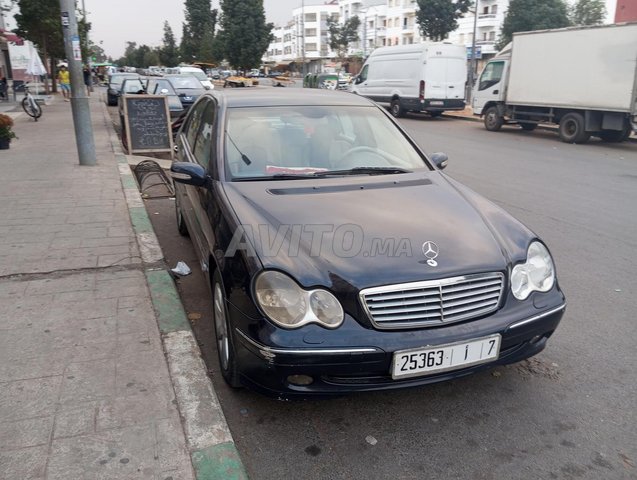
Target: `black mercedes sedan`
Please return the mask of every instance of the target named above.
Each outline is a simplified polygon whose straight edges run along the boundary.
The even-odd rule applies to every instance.
[[[210,284],[217,349],[222,374],[231,387],[245,386],[283,398],[412,387],[468,375],[494,366],[518,362],[543,350],[565,312],[565,298],[557,283],[553,258],[540,238],[506,212],[442,172],[448,159],[441,153],[427,156],[386,112],[368,100],[348,93],[303,89],[256,89],[206,93],[194,104],[177,136],[178,159],[170,169],[176,184],[176,213],[179,232],[190,236]]]

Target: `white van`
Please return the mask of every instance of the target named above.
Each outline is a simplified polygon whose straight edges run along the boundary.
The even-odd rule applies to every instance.
[[[181,66],[175,68],[176,71],[174,73],[190,75],[195,76],[207,90],[215,89],[213,84],[208,77],[201,68],[189,66]]]
[[[373,100],[382,105],[389,107],[393,116],[402,117],[408,111],[427,112],[432,116],[438,116],[446,110],[463,110],[465,106],[465,88],[467,77],[467,55],[465,46],[446,43],[424,43],[408,45],[378,48],[370,55],[351,87],[350,91]]]

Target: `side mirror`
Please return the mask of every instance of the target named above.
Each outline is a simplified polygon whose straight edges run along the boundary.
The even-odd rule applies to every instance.
[[[188,162],[175,162],[171,165],[170,174],[175,182],[192,185],[199,187],[203,186],[208,182],[208,177],[203,167],[197,164]]]
[[[430,158],[433,163],[441,170],[445,168],[447,168],[446,167],[448,163],[448,157],[445,153],[441,152],[437,152],[432,154]]]
[[[358,75],[354,77],[354,83],[357,84],[363,83],[362,82],[361,78]]]

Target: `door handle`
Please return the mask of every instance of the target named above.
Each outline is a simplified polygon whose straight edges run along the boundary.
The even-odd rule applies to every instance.
[[[499,94],[499,90],[495,90],[494,89],[493,94]]]

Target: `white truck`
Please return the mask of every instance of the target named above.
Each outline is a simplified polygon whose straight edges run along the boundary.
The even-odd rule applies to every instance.
[[[512,43],[485,66],[474,89],[472,104],[474,114],[483,117],[486,130],[498,132],[504,124],[516,124],[528,131],[535,129],[539,123],[559,124],[559,135],[562,141],[569,143],[584,143],[593,135],[608,143],[625,141],[637,127],[637,22],[593,27],[579,27],[514,34]]]
[[[424,43],[400,46],[382,47],[373,51],[350,87],[350,91],[373,100],[382,105],[390,108],[391,115],[401,117],[408,111],[426,112],[433,116],[438,116],[446,110],[463,110],[465,106],[465,89],[467,74],[466,48],[461,45],[455,45],[448,43]]]

